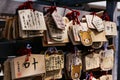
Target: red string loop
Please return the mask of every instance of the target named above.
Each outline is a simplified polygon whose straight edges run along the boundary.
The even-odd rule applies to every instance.
[[[72,11],[66,14],[66,16],[69,20],[73,20],[73,24],[75,24],[75,22],[78,24],[80,24],[80,22],[78,18],[80,16],[80,12],[75,10],[72,10]]]
[[[31,54],[31,49],[27,49],[27,55],[25,61],[25,62],[29,61],[29,58]]]
[[[93,74],[94,73],[90,72],[90,79],[88,80],[93,80]]]
[[[101,17],[103,20],[110,21],[110,18],[107,12],[105,10],[103,14]]]
[[[29,61],[29,56],[30,56],[32,52],[31,49],[23,48],[20,49],[20,51],[19,49],[17,53],[21,55],[27,55],[26,59],[25,60],[25,61]]]
[[[73,24],[75,24],[75,22],[78,24],[80,24],[80,22],[78,18],[80,16],[80,12],[76,10],[73,10],[65,6],[63,7],[66,8],[72,11],[68,13],[67,12],[66,16],[69,20],[73,20]]]
[[[22,4],[23,5],[18,6],[18,8],[19,10],[24,9],[33,9],[32,4],[34,3],[31,1],[27,1]]]

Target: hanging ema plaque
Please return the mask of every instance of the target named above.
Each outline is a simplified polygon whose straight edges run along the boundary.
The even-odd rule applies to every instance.
[[[29,60],[27,61],[25,61],[26,55],[24,56],[19,57],[15,58],[11,61],[12,76],[12,79],[16,79],[21,78],[32,76],[39,75],[43,73],[45,73],[45,64],[44,55],[42,55],[36,54],[38,55],[34,54],[32,54],[29,56]]]

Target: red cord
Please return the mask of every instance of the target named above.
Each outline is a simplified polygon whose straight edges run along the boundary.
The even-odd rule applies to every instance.
[[[72,11],[66,14],[66,16],[69,20],[73,20],[73,24],[75,24],[75,22],[78,24],[80,24],[80,22],[78,18],[80,16],[80,12],[75,10],[72,10]]]
[[[79,15],[80,17],[80,12],[76,10],[73,10],[65,6],[63,7],[72,11],[68,13],[67,12],[66,16],[69,20],[73,20],[73,24],[75,24],[75,22],[78,24],[80,24],[80,22],[78,18]]]
[[[93,73],[91,71],[89,80],[92,80],[93,78]]]
[[[32,52],[31,53],[31,49],[23,48],[19,50],[18,51],[17,53],[21,55],[27,55],[26,59],[25,60],[25,61],[29,61],[29,56],[30,56]]]
[[[25,2],[19,6],[18,7],[19,10],[24,9],[33,9],[32,5],[33,3],[33,2],[28,0],[28,1]]]
[[[110,18],[107,12],[104,12],[102,16],[101,17],[103,20],[110,21]]]

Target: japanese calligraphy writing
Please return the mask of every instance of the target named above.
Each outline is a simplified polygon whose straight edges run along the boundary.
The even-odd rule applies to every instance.
[[[26,57],[26,55],[20,57],[14,58],[12,62],[11,61],[11,66],[12,66],[14,67],[10,67],[13,69],[12,74],[12,79],[16,79],[21,78],[32,76],[39,75],[43,73],[45,73],[46,69],[45,71],[45,62],[44,55],[36,54],[32,54],[29,56],[29,60],[27,61],[25,61]]]
[[[33,58],[33,62],[34,61],[32,64],[34,65],[34,70],[36,70],[36,64],[39,63],[35,61],[35,58]]]
[[[20,66],[18,65],[20,65],[18,61],[17,63],[18,67],[18,72],[20,72]]]
[[[25,68],[28,68],[30,66],[30,62],[24,62],[23,64]]]
[[[48,57],[46,57],[46,71],[49,71],[63,68],[64,66],[64,60],[63,55],[51,55]]]

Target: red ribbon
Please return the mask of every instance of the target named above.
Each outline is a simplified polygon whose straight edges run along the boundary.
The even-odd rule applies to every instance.
[[[67,12],[66,16],[69,20],[73,20],[73,24],[75,24],[75,22],[78,24],[80,24],[80,22],[78,18],[79,15],[80,17],[80,12],[76,10],[72,10],[72,9],[65,6],[63,7],[66,8],[72,11],[68,13]]]
[[[43,9],[48,8],[47,10],[48,11],[46,12],[51,14],[55,11],[57,11],[56,6],[53,6],[49,7],[43,7],[45,8]]]
[[[31,53],[31,49],[23,48],[19,50],[18,51],[17,53],[21,55],[27,55],[26,59],[25,60],[25,61],[29,61],[29,56],[30,56],[32,52]]]
[[[107,12],[104,11],[103,15],[101,17],[103,20],[110,21],[110,18]]]
[[[69,20],[73,20],[73,24],[75,24],[76,21],[78,23],[76,24],[80,24],[80,22],[78,18],[79,15],[80,17],[80,12],[75,10],[72,10],[72,12],[67,13],[66,16]]]
[[[31,1],[27,1],[22,4],[23,5],[18,6],[18,8],[19,10],[24,9],[33,9],[32,4],[34,3]]]
[[[93,78],[93,73],[91,71],[90,75],[90,79],[88,80],[92,80]]]

